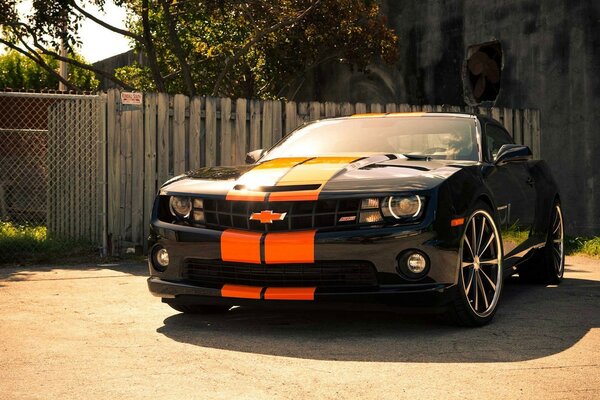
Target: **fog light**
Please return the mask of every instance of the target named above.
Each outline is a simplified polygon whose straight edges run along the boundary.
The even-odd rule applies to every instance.
[[[152,263],[155,269],[159,271],[165,271],[168,266],[170,261],[169,258],[169,254],[167,250],[163,247],[158,245],[153,252]]]
[[[424,256],[418,253],[413,253],[408,257],[407,262],[407,266],[410,271],[415,274],[422,274],[425,269],[427,265],[427,262]]]
[[[408,280],[414,281],[422,279],[428,274],[430,267],[430,263],[426,254],[418,250],[414,249],[405,251],[399,254],[397,258],[397,272],[404,278]]]
[[[164,267],[168,266],[169,262],[169,255],[166,249],[162,248],[157,251],[156,258],[158,264]]]

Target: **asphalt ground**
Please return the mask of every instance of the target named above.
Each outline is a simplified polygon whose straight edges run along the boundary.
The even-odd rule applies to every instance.
[[[370,310],[293,310],[234,308],[224,315],[190,316],[178,313],[149,294],[146,285],[146,266],[138,264],[14,267],[0,267],[0,399],[260,399],[421,398],[534,399],[600,399],[600,261],[582,257],[567,257],[566,277],[560,287],[526,285],[513,278],[507,282],[496,318],[491,325],[475,329],[459,328],[442,324],[430,315],[399,313],[392,309]]]

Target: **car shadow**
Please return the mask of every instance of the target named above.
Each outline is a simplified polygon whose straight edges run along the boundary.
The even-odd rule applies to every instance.
[[[511,362],[535,359],[562,352],[577,343],[591,328],[600,327],[600,281],[565,278],[560,286],[540,286],[523,284],[516,278],[510,278],[506,283],[500,307],[492,324],[479,328],[461,328],[441,323],[432,315],[399,313],[389,309],[373,310],[346,310],[340,311],[305,309],[274,310],[239,307],[219,315],[195,315],[175,314],[165,319],[158,332],[176,341],[204,347],[266,355],[324,360],[407,362]]]
[[[45,265],[17,266],[0,266],[0,287],[4,286],[1,282],[14,282],[32,280],[50,280],[54,278],[48,276],[38,277],[39,272],[49,272],[57,270],[86,271],[110,270],[116,273],[124,273],[136,276],[148,276],[148,268],[146,263],[121,261],[121,262],[90,263],[70,265],[55,265],[51,264]],[[98,276],[91,277],[87,277],[59,278],[63,280],[68,279],[98,279]],[[109,277],[120,276],[116,274],[103,277]]]

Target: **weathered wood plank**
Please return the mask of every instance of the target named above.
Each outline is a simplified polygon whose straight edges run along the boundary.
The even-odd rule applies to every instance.
[[[285,107],[285,135],[286,135],[293,131],[298,125],[297,105],[296,102],[290,101],[291,102],[286,102]]]
[[[261,133],[261,101],[257,100],[250,100],[250,136],[249,151],[256,150],[262,148]]]
[[[318,102],[310,102],[309,105],[309,121],[313,121],[318,120],[321,118],[321,104]]]
[[[398,111],[402,113],[412,112],[411,111],[411,106],[407,104],[400,104],[399,107]]]
[[[541,119],[540,114],[542,113],[538,110],[531,110],[531,115],[530,113],[531,121],[532,139],[533,151],[533,155],[535,159],[542,159],[541,142]]]
[[[121,147],[120,151],[121,165],[120,185],[121,191],[120,201],[121,209],[121,231],[122,239],[131,242],[132,215],[132,188],[131,184],[132,180],[132,155],[131,150],[132,128],[131,119],[132,121],[132,111],[124,111],[122,114],[121,141]]]
[[[336,116],[336,103],[330,102],[325,102],[325,118],[332,118]]]
[[[149,93],[144,95],[144,153],[145,157],[144,164],[144,194],[143,227],[143,239],[148,237],[149,233],[149,223],[155,196],[157,192],[157,111],[157,93]],[[143,240],[144,251],[147,252],[147,241]]]
[[[366,114],[367,112],[367,105],[364,103],[356,103],[355,108],[355,113],[358,114]]]
[[[143,124],[144,120],[143,109],[132,111],[131,126],[132,135],[131,140],[132,161],[131,166],[131,179],[132,203],[131,207],[132,217],[132,241],[141,245],[144,240],[144,175],[144,137]]]
[[[310,104],[307,102],[299,102],[297,106],[297,113],[299,121],[298,124],[301,125],[309,121],[310,120],[309,111]]]
[[[190,170],[198,169],[201,165],[201,97],[194,97],[190,100],[189,107],[189,150],[188,155],[189,159],[188,161]]]
[[[158,187],[169,179],[169,171],[170,142],[169,127],[169,95],[164,93],[159,93],[157,97],[157,171]]]
[[[107,99],[107,136],[108,142],[107,146],[108,152],[107,156],[108,172],[108,210],[109,214],[108,219],[109,252],[113,255],[117,255],[119,250],[120,234],[120,158],[119,154],[120,150],[120,112],[118,112],[119,102],[119,93],[117,89],[108,90]]]
[[[232,144],[233,165],[242,165],[245,161],[245,156],[248,151],[247,134],[247,100],[243,99],[236,99],[236,110],[235,129]]]
[[[370,113],[383,113],[383,107],[382,105],[377,103],[374,103],[370,105]]]
[[[503,125],[511,135],[513,135],[514,138],[513,129],[513,110],[509,108],[503,108]]]
[[[261,148],[268,149],[273,145],[273,101],[263,101],[262,120],[262,129],[261,140],[262,144]]]
[[[206,135],[205,139],[206,145],[206,153],[205,157],[206,161],[206,166],[215,166],[217,161],[217,116],[216,111],[217,105],[217,98],[207,97],[206,102],[205,116],[206,122]]]
[[[531,112],[528,108],[523,111],[523,139],[523,144],[527,146],[535,153],[534,145],[533,140],[533,134],[531,120]]]
[[[273,101],[272,128],[273,129],[272,136],[272,144],[276,144],[283,136],[283,122],[282,101]]]
[[[186,137],[185,120],[186,104],[188,100],[187,96],[181,94],[177,94],[174,96],[173,109],[173,117],[172,122],[173,126],[172,130],[173,134],[173,171],[175,176],[176,176],[186,171]]]
[[[232,103],[230,98],[221,98],[220,101],[220,144],[219,142],[220,150],[220,165],[232,165],[232,148],[233,142],[232,134],[231,111]]]
[[[516,108],[513,112],[513,138],[515,142],[519,144],[523,144],[522,123],[522,115],[521,110],[517,109]]]
[[[341,104],[340,109],[340,116],[350,116],[354,114],[355,113],[355,109],[353,104],[348,102],[345,102]]]
[[[502,123],[502,117],[500,108],[496,107],[493,107],[491,110],[491,117],[496,120]]]

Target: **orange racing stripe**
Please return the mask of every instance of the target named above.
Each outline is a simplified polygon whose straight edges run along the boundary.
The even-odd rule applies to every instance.
[[[399,112],[395,113],[371,113],[355,114],[350,116],[350,118],[358,118],[389,117],[419,117],[428,114],[425,112]]]
[[[297,185],[306,184],[320,184],[319,189],[291,192],[274,192],[270,194],[269,201],[306,201],[317,200],[320,192],[325,184],[334,176],[354,161],[362,157],[358,155],[353,156],[339,157],[320,157],[311,159],[301,164],[297,165],[288,172],[277,182],[277,186]]]
[[[264,299],[267,300],[314,300],[314,296],[316,289],[315,287],[300,287],[296,288],[290,287],[270,287],[265,290]]]
[[[235,285],[227,284],[222,287],[221,292],[221,296],[224,297],[242,298],[251,299],[261,299],[262,287],[258,287],[239,285]]]
[[[314,263],[314,242],[316,230],[280,233],[268,233],[265,238],[264,247],[265,261],[267,264],[290,263]]]
[[[244,186],[245,188],[241,190],[232,189],[227,193],[226,200],[255,201],[264,201],[267,193],[256,190],[262,186],[274,186],[280,178],[290,171],[295,166],[309,159],[305,157],[297,158],[283,158],[270,160],[260,164],[244,174],[236,181],[236,185]]]
[[[262,234],[257,232],[250,232],[231,229],[227,229],[222,233],[220,241],[221,253],[221,258],[223,261],[240,262],[261,264],[260,245]]]

